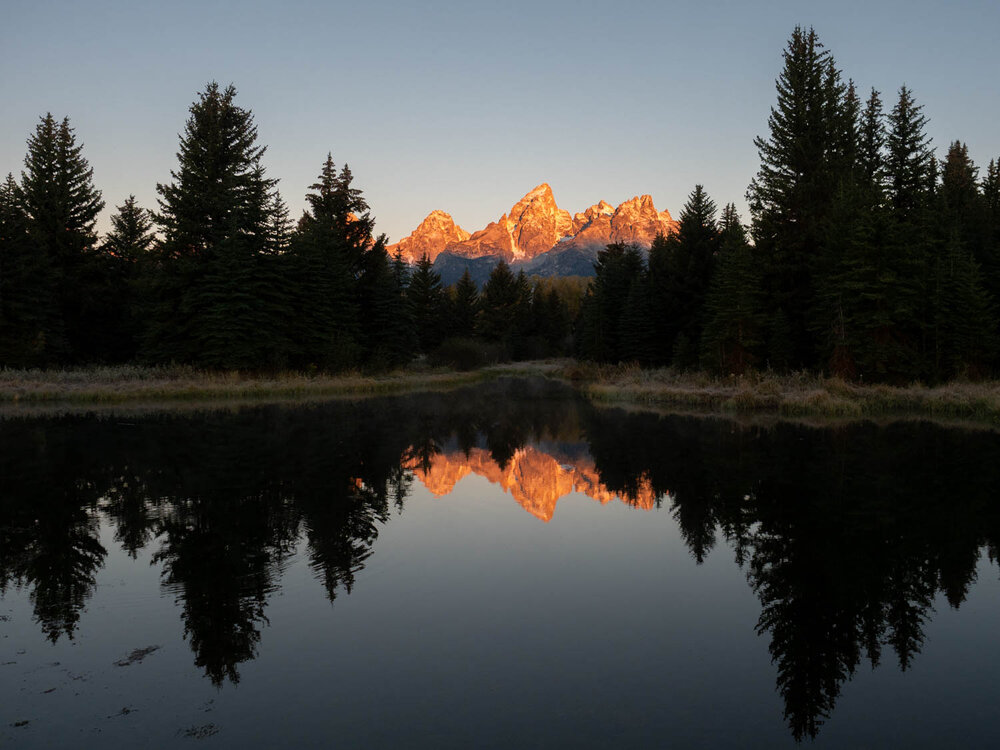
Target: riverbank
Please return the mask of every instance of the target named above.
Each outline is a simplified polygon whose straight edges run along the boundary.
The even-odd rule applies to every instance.
[[[718,378],[702,373],[679,373],[669,369],[647,370],[628,365],[608,366],[563,359],[503,364],[464,373],[418,365],[382,374],[311,375],[299,373],[264,375],[235,372],[206,372],[183,367],[101,367],[70,370],[0,370],[0,405],[80,405],[158,403],[166,407],[185,402],[221,401],[225,402],[365,396],[456,388],[501,377],[543,377],[565,382],[597,404],[646,406],[728,414],[772,414],[780,417],[859,418],[918,416],[1000,423],[1000,381],[950,383],[932,388],[918,383],[906,386],[862,385],[800,373],[788,375],[757,373],[742,377]]]
[[[853,384],[837,378],[827,378],[801,373],[786,375],[756,373],[741,377],[718,378],[702,373],[679,373],[668,369],[648,370],[626,365],[613,366],[573,363],[561,368],[559,375],[571,383],[592,400],[597,402],[691,408],[727,413],[771,413],[786,417],[816,416],[821,417],[858,418],[913,415],[935,418],[953,418],[1000,423],[1000,381],[950,383],[931,387],[919,383],[903,386]]]
[[[491,370],[464,372],[422,369],[401,370],[375,375],[352,373],[333,375],[293,373],[266,375],[238,372],[209,372],[183,367],[114,366],[61,370],[0,370],[0,404],[32,404],[47,403],[108,404],[145,401],[186,401],[296,398],[347,395],[374,395],[408,391],[445,389],[469,384],[495,376]]]

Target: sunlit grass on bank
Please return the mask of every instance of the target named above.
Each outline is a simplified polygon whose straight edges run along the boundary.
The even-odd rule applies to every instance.
[[[574,363],[563,368],[559,374],[574,384],[589,397],[596,401],[681,406],[727,412],[769,412],[787,416],[872,417],[899,414],[924,414],[930,417],[957,417],[1000,422],[1000,381],[976,382],[956,381],[933,387],[917,383],[905,386],[864,385],[803,373],[780,375],[772,373],[754,373],[739,377],[714,377],[705,373],[682,373],[669,369],[643,369],[633,365],[615,366]]]

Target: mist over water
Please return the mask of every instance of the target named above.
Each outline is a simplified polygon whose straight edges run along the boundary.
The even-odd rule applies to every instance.
[[[988,747],[1000,740],[993,716],[997,699],[1000,520],[1000,434],[917,422],[820,426],[597,409],[562,387],[540,381],[503,381],[452,392],[355,401],[148,413],[119,411],[45,417],[9,415],[0,425],[0,740],[21,747],[212,743],[222,746],[469,747],[772,747],[945,746]]]

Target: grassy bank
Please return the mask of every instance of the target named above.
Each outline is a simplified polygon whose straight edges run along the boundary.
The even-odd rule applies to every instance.
[[[237,372],[206,372],[183,367],[114,366],[64,370],[0,370],[0,404],[63,403],[97,404],[141,401],[230,400],[293,398],[345,395],[370,395],[417,390],[433,390],[464,385],[503,374],[499,368],[469,372],[424,369],[402,370],[376,375],[353,373],[334,375],[312,375],[297,373],[266,375]]]
[[[839,379],[803,374],[782,375],[759,373],[737,378],[716,378],[703,373],[678,373],[671,370],[646,370],[631,366],[604,366],[573,362],[563,367],[559,374],[595,401],[695,408],[732,413],[768,412],[783,416],[874,417],[917,414],[938,418],[955,418],[1000,422],[1000,382],[955,382],[933,387],[915,384],[902,387],[852,384]]]
[[[769,414],[781,417],[871,418],[907,415],[943,419],[957,419],[1000,424],[1000,380],[981,383],[955,382],[933,388],[916,383],[905,387],[855,385],[838,379],[803,374],[783,375],[760,373],[738,378],[717,378],[701,373],[679,373],[668,369],[646,370],[633,366],[608,366],[564,360],[549,360],[499,365],[468,372],[417,366],[382,374],[311,375],[299,373],[263,375],[235,372],[207,372],[181,367],[148,367],[126,366],[61,370],[0,370],[0,405],[93,404],[171,403],[217,401],[227,402],[373,395],[453,388],[499,377],[549,377],[569,383],[594,402],[735,414]]]

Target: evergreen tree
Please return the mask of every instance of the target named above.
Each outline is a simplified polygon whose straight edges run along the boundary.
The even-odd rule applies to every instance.
[[[376,371],[402,365],[413,356],[415,332],[405,291],[385,249],[386,239],[383,235],[373,241],[372,247],[361,255],[361,271],[357,284],[358,308],[361,316],[360,341],[366,365]]]
[[[268,230],[275,180],[266,178],[261,161],[266,147],[259,145],[251,111],[235,105],[236,89],[232,86],[222,89],[213,81],[192,105],[178,151],[178,168],[171,172],[173,183],[157,185],[160,212],[155,215],[163,237],[148,316],[145,351],[152,360],[190,362],[200,366],[255,369],[283,364],[285,356],[283,321],[289,315],[277,259],[268,254]]]
[[[294,305],[293,362],[300,366],[310,365],[332,370],[349,367],[361,360],[360,341],[361,335],[358,282],[365,246],[370,240],[371,221],[365,220],[370,233],[363,237],[354,237],[349,223],[361,224],[352,215],[352,206],[342,206],[341,195],[350,194],[350,171],[344,171],[339,177],[331,154],[327,155],[317,182],[312,185],[306,198],[309,208],[301,218],[291,246],[292,279],[296,292]],[[354,208],[366,217],[367,205],[358,195]],[[359,240],[360,248],[348,245],[349,239]],[[341,184],[347,178],[347,187]]]
[[[292,229],[292,223],[289,217],[289,210],[279,191],[275,189],[271,196],[268,208],[268,217],[266,225],[266,251],[272,254],[282,254],[288,251],[291,243]]]
[[[440,344],[445,335],[447,299],[441,285],[441,276],[433,270],[433,265],[426,254],[417,263],[409,281],[406,296],[420,349],[425,353],[432,351]]]
[[[884,121],[885,117],[879,92],[873,88],[871,92],[862,116],[862,121],[860,131],[860,151],[859,158],[861,171],[864,181],[871,185],[882,186],[884,178],[884,150],[886,139]]]
[[[545,289],[540,279],[532,289],[531,295],[532,333],[543,342],[545,350],[542,354],[546,356],[562,353],[568,336],[570,319],[568,307],[554,288]]]
[[[743,374],[750,369],[763,363],[767,328],[766,302],[761,286],[762,278],[759,266],[733,204],[728,204],[723,211],[719,258],[706,298],[705,309],[705,325],[701,341],[701,361],[703,367],[724,374]]]
[[[116,212],[111,218],[111,230],[106,236],[101,249],[105,253],[128,262],[134,263],[144,259],[152,247],[154,239],[152,219],[149,212],[139,206],[134,195],[130,195],[122,205],[117,207]]]
[[[142,295],[143,276],[149,271],[150,252],[154,242],[152,219],[147,211],[138,205],[133,194],[111,216],[111,228],[91,265],[93,284],[97,291],[94,320],[96,324],[89,334],[92,342],[91,349],[100,360],[124,362],[135,359],[142,328],[139,301]]]
[[[850,124],[857,97],[845,102],[846,92],[829,52],[823,48],[814,30],[796,27],[784,53],[784,67],[776,83],[778,98],[768,120],[770,135],[755,140],[762,164],[747,193],[754,221],[754,235],[757,251],[765,265],[765,282],[773,320],[787,320],[793,365],[807,365],[814,356],[814,345],[806,317],[814,302],[813,266],[824,254],[823,242],[833,197],[842,177],[840,173],[849,163],[854,129]]]
[[[21,200],[19,188],[12,175],[8,174],[5,182],[0,185],[0,367],[37,367],[52,363],[53,357],[50,338],[55,331],[62,330],[50,257],[32,242],[29,232],[29,219]]]
[[[991,293],[995,301],[1000,302],[1000,160],[994,159],[989,162],[981,188],[986,227],[985,232],[985,250],[982,264],[985,277],[984,282],[987,288]]]
[[[529,339],[533,331],[532,302],[532,288],[524,271],[520,270],[515,280],[516,302],[514,309],[514,315],[508,335],[508,347],[511,357],[515,359],[524,359],[533,356]]]
[[[451,303],[449,334],[456,337],[472,337],[477,332],[479,313],[479,294],[478,287],[472,279],[467,267],[458,282],[454,285]]]
[[[930,139],[925,133],[926,119],[907,86],[901,86],[895,107],[889,115],[886,152],[886,176],[890,221],[882,247],[886,277],[883,281],[885,308],[891,310],[891,334],[901,351],[892,357],[895,369],[913,376],[926,369],[928,328],[935,314],[931,308],[933,296],[930,292],[935,264],[931,256],[943,250],[943,240],[939,239],[934,248],[936,195],[938,176],[938,163],[929,147]],[[921,356],[926,364],[919,364]]]
[[[47,256],[45,262],[52,274],[53,298],[40,298],[39,304],[54,306],[40,338],[36,340],[41,348],[40,359],[44,362],[86,361],[92,356],[86,349],[85,337],[93,322],[89,316],[94,302],[94,291],[84,280],[85,268],[91,259],[96,243],[95,225],[97,216],[104,206],[101,194],[93,184],[93,170],[84,157],[82,144],[78,144],[67,117],[58,123],[49,112],[40,122],[30,138],[19,192],[20,200],[26,214],[33,251]]]
[[[634,282],[642,276],[644,269],[643,257],[637,247],[623,243],[612,243],[599,252],[595,268],[595,276],[585,295],[581,308],[577,328],[576,345],[578,356],[602,362],[617,362],[621,360],[620,336],[623,307]]]
[[[518,280],[505,262],[501,261],[493,270],[483,288],[479,301],[480,308],[479,325],[479,333],[489,341],[509,343],[515,329],[515,324],[519,314],[518,308],[521,303],[520,290]]]
[[[653,303],[662,313],[666,334],[659,344],[662,349],[670,353],[669,361],[679,368],[692,368],[697,366],[706,297],[714,266],[715,255],[719,247],[720,232],[716,220],[716,207],[701,185],[696,185],[680,214],[678,230],[662,242],[657,242],[651,250],[650,263],[650,276],[653,294],[658,302]]]
[[[954,234],[943,256],[939,257],[935,271],[936,286],[934,298],[935,373],[940,380],[957,376],[982,377],[996,355],[996,312],[991,299],[984,287],[979,266],[973,255]]]
[[[930,139],[925,133],[927,119],[922,113],[922,106],[917,105],[910,90],[905,85],[900,88],[897,103],[888,117],[889,127],[886,142],[887,149],[885,162],[890,200],[898,222],[912,222],[922,203],[926,189],[927,165],[931,155],[929,147]]]
[[[652,366],[658,358],[655,322],[647,274],[643,273],[634,278],[625,300],[619,323],[619,355],[621,360],[636,362],[643,366]]]

